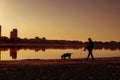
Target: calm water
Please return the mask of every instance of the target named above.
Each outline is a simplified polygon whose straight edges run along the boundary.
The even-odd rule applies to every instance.
[[[83,51],[83,47],[82,49],[71,49],[73,48],[69,49],[48,49],[44,50],[46,49],[41,49],[41,50],[33,48],[31,49],[21,49],[11,48],[5,49],[3,48],[0,52],[0,59],[3,60],[14,60],[29,59],[60,59],[62,54],[65,53],[69,52],[71,53],[75,53],[73,54],[72,54],[71,58],[86,58],[87,56],[87,51]],[[114,50],[106,49],[108,50],[104,49],[98,50],[97,48],[97,50],[93,50],[93,54],[95,58],[108,57],[120,57],[120,50],[118,49]]]

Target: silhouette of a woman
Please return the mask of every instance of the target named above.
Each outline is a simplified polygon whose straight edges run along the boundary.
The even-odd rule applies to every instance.
[[[94,58],[92,52],[92,51],[94,47],[94,43],[91,38],[88,38],[88,42],[85,48],[84,49],[85,52],[87,48],[88,52],[88,57],[84,60],[88,60],[91,55],[92,59],[93,62]]]

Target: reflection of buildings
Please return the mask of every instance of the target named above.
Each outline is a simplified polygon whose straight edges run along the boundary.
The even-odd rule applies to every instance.
[[[18,32],[17,29],[13,29],[10,33],[10,38],[14,40],[18,40],[17,39]]]
[[[0,51],[0,61],[1,59],[1,49]]]
[[[1,24],[0,26],[0,39],[1,37]],[[1,49],[0,51],[0,61],[1,59]]]
[[[17,49],[15,48],[10,48],[10,57],[11,55],[12,59],[16,59],[17,57]]]

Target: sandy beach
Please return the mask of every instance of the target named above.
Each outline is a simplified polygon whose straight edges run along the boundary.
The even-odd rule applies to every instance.
[[[31,60],[31,59],[26,60],[22,60],[6,61],[0,61],[0,80],[120,80],[120,57],[116,57],[118,58],[96,58],[95,61],[86,61],[83,59],[73,59],[67,60],[53,59],[45,60],[35,59]]]

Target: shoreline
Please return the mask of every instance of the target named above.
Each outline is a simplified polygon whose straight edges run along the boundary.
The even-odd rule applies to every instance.
[[[81,58],[71,59],[67,59],[63,60],[59,59],[28,59],[14,60],[1,60],[0,62],[0,66],[2,64],[9,65],[7,64],[12,65],[16,65],[14,66],[19,65],[26,65],[27,64],[31,66],[33,65],[37,65],[41,66],[46,65],[59,65],[63,64],[61,65],[72,64],[78,64],[85,63],[83,64],[92,63],[98,64],[101,63],[119,63],[120,65],[120,57],[104,57],[102,58],[95,58],[95,61],[92,61],[90,57],[90,60],[89,58],[87,62],[85,59],[86,58]]]
[[[26,59],[14,60],[0,60],[0,62],[9,61],[21,61],[30,60],[30,61],[34,60],[47,61],[61,61],[59,60],[63,61],[67,60],[65,61],[68,61],[81,60],[83,60],[84,62],[85,58],[72,58],[70,59],[63,59],[63,60],[61,59]],[[120,57],[98,57],[94,59],[96,60],[94,61],[98,60],[109,59],[109,60],[112,59],[112,60],[115,59],[120,59]],[[90,57],[89,60],[91,59]]]

